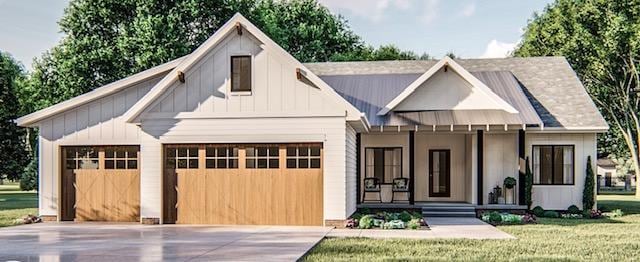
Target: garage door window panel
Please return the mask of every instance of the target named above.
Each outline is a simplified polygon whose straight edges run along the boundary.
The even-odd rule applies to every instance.
[[[105,149],[105,169],[138,169],[138,153],[136,147],[111,147]]]
[[[167,152],[166,167],[173,169],[173,168],[180,169],[198,169],[199,154],[198,147],[177,147],[175,148],[167,148]]]
[[[320,168],[321,164],[321,159],[320,155],[321,151],[320,146],[314,146],[305,145],[301,146],[288,146],[286,152],[287,150],[287,168]]]
[[[239,148],[230,146],[206,146],[206,168],[211,169],[238,169],[238,158]]]
[[[90,147],[72,147],[65,149],[66,153],[66,168],[71,170],[74,169],[99,169],[99,152],[98,148]]]
[[[246,168],[268,169],[275,169],[279,168],[279,146],[257,146],[255,147],[246,147]]]

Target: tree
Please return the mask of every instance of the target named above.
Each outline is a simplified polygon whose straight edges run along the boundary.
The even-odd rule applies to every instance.
[[[590,210],[594,207],[595,203],[595,191],[594,193],[595,185],[595,180],[593,168],[591,160],[591,156],[588,156],[587,160],[586,173],[583,194],[583,210],[585,211]]]
[[[533,174],[531,171],[529,159],[530,158],[526,157],[525,162],[525,182],[524,180],[525,186],[525,194],[524,192],[525,198],[525,202],[527,206],[527,210],[531,210],[532,202],[533,204],[532,197],[533,176]]]
[[[7,178],[14,180],[19,178],[25,165],[28,161],[28,155],[25,150],[23,130],[16,125],[14,121],[17,117],[19,106],[17,102],[16,92],[18,89],[18,83],[24,76],[23,70],[9,54],[0,52],[0,180]]]
[[[541,56],[556,55],[565,56],[577,73],[588,91],[611,126],[610,132],[598,137],[599,155],[613,154],[631,158],[636,173],[640,173],[640,126],[639,117],[640,107],[638,69],[638,61],[640,61],[640,2],[621,0],[608,1],[592,0],[559,0],[546,7],[542,14],[536,14],[526,27],[523,39],[515,51],[515,56]],[[640,190],[636,190],[636,197],[640,198]]]

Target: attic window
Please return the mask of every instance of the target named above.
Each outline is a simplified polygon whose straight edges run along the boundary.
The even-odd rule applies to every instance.
[[[247,55],[241,56],[231,56],[231,92],[251,92],[252,87],[251,74],[251,56]]]

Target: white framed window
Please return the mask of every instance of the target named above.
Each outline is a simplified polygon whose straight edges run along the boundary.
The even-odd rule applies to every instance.
[[[230,92],[237,94],[251,94],[253,86],[253,68],[252,64],[253,60],[252,56],[248,54],[241,54],[237,55],[230,55]]]

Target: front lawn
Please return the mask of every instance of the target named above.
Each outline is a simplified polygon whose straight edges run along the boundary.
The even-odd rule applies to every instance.
[[[12,183],[13,184],[0,185],[0,227],[15,225],[16,219],[21,218],[29,214],[37,215],[37,208],[38,204],[37,193],[33,191],[20,191],[18,184]]]
[[[581,219],[562,219],[540,218],[538,224],[507,226],[499,226],[500,229],[517,237],[517,240],[387,240],[359,238],[332,238],[323,240],[305,259],[310,261],[359,260],[484,260],[494,261],[519,260],[587,260],[622,261],[636,259],[640,245],[640,202],[631,195],[607,195],[598,197],[598,205],[609,210],[622,209],[626,215],[620,218],[591,220]]]

